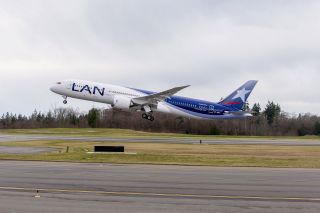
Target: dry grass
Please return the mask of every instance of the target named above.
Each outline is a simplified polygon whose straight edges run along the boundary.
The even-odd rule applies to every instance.
[[[4,129],[0,130],[0,134],[16,134],[47,135],[53,135],[76,136],[83,136],[106,137],[119,137],[123,138],[128,137],[140,137],[149,138],[153,137],[176,138],[188,138],[207,139],[205,138],[214,139],[227,139],[232,140],[237,139],[235,140],[243,139],[247,140],[254,139],[270,139],[274,140],[289,139],[296,140],[301,139],[316,140],[320,140],[319,136],[290,137],[286,137],[262,136],[264,137],[256,136],[225,136],[221,135],[217,136],[209,135],[192,135],[186,134],[164,133],[156,133],[137,131],[125,129],[119,129],[99,128],[95,129],[85,128],[53,128],[49,129],[43,128],[41,129],[10,129],[6,130]]]
[[[85,162],[131,163],[163,164],[198,165],[221,166],[240,166],[263,167],[320,168],[320,146],[286,146],[264,145],[216,145],[182,144],[146,143],[115,143],[67,141],[34,141],[30,142],[16,142],[4,143],[1,145],[16,146],[49,147],[56,148],[60,151],[54,153],[50,153],[30,155],[12,155],[0,154],[0,159],[31,160],[58,161]],[[127,152],[136,152],[138,155],[96,154],[87,154],[87,151],[92,151],[94,145],[124,145]],[[66,146],[69,146],[69,153],[66,153]]]

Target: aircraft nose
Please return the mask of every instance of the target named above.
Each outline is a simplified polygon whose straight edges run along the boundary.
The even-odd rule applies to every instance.
[[[57,86],[55,85],[53,86],[51,86],[50,89],[52,92],[56,92],[57,90]]]

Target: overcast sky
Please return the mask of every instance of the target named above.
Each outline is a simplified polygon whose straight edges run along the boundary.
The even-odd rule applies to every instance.
[[[264,106],[269,99],[280,104],[284,111],[292,113],[307,112],[320,115],[320,1],[243,0],[228,1],[200,0],[161,0],[157,1],[145,0],[23,0],[0,0],[0,113],[8,112],[30,114],[35,108],[45,112],[56,106],[62,106],[62,98],[50,92],[49,87],[57,81],[70,78],[90,80],[158,91],[164,90],[175,86],[190,84],[189,88],[179,93],[181,95],[215,101],[227,95],[249,79],[258,79],[259,83],[249,99],[250,103],[259,102]],[[103,107],[103,105],[83,101],[69,100],[69,105],[84,111],[93,106]]]

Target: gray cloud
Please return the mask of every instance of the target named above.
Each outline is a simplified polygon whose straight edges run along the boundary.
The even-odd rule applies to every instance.
[[[49,92],[48,87],[57,80],[68,78],[78,78],[156,90],[162,90],[176,85],[191,84],[192,86],[180,94],[215,101],[226,95],[248,79],[256,79],[260,81],[250,101],[265,103],[269,100],[278,101],[285,111],[320,113],[320,104],[318,86],[320,62],[320,17],[318,13],[320,6],[318,1],[198,1],[185,0],[169,1],[126,0],[114,1],[90,0],[14,1],[0,1],[0,82],[3,88],[0,92],[0,98],[5,101],[0,107],[0,112],[13,111],[19,113],[29,113],[35,108],[45,111],[55,105],[61,105],[61,98]],[[72,104],[84,110],[94,104],[73,100]]]

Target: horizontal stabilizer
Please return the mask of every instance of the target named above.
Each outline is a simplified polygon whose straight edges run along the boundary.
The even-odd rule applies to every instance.
[[[252,112],[244,111],[240,111],[242,110],[238,111],[225,111],[224,114],[241,115],[240,116],[252,117],[250,116],[252,116]]]

